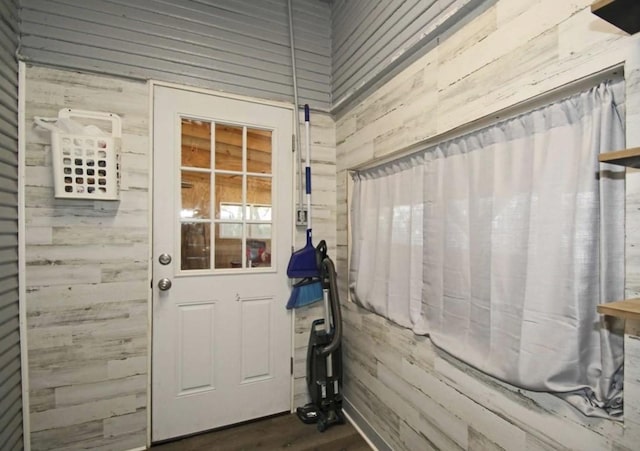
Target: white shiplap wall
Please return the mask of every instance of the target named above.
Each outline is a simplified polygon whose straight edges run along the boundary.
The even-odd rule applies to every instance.
[[[18,8],[16,0],[1,0],[0,5],[0,450],[21,450],[23,445],[22,422],[21,364],[19,325],[18,256],[18,82],[18,66],[15,54],[18,43]]]
[[[148,282],[147,271],[149,246],[146,202],[149,176],[147,91],[145,85],[120,79],[31,66],[27,72],[27,155],[26,191],[27,199],[27,279],[28,337],[30,362],[32,442],[34,449],[101,447],[112,449],[126,449],[145,445],[147,413],[145,407],[148,351],[146,347]],[[123,119],[122,199],[119,203],[55,200],[53,195],[48,135],[38,132],[32,125],[33,115],[55,116],[60,107],[94,109],[98,106],[100,110],[116,112]],[[334,258],[336,238],[335,124],[330,115],[312,112],[311,123],[314,243],[326,239]],[[305,369],[306,347],[311,321],[323,315],[319,304],[296,311],[295,336],[295,407],[306,403]],[[304,245],[304,230],[298,229],[296,249]]]
[[[115,78],[29,66],[26,73],[26,176],[25,185],[27,338],[29,363],[31,442],[33,450],[64,449],[107,449],[122,450],[145,446],[147,434],[148,291],[149,216],[149,93],[147,84]],[[121,189],[119,202],[53,198],[52,158],[49,133],[34,126],[33,116],[55,117],[61,107],[116,113],[122,120]]]
[[[123,157],[123,200],[117,208],[111,203],[61,201],[52,199],[51,165],[46,136],[29,129],[27,148],[27,229],[28,331],[30,356],[32,445],[34,449],[97,447],[124,449],[144,445],[146,433],[146,359],[149,354],[142,341],[146,328],[147,236],[145,196],[149,177],[143,114],[149,102],[139,83],[89,74],[95,72],[135,78],[153,78],[269,99],[292,100],[286,2],[279,0],[260,2],[234,1],[126,2],[114,1],[22,1],[22,55],[27,61],[83,71],[85,75],[35,66],[29,69],[26,89],[28,125],[34,115],[54,116],[61,107],[108,110],[123,115],[126,148]],[[329,108],[329,4],[310,0],[293,0],[301,102],[309,102],[313,108]],[[327,239],[330,247],[335,249],[335,124],[328,115],[311,114],[314,236]],[[316,306],[296,316],[297,354],[304,354],[309,328],[305,320],[319,317]],[[303,403],[306,393],[303,365],[296,364],[296,402]],[[303,244],[304,232],[298,234],[299,245]]]
[[[21,55],[26,61],[61,67],[142,79],[156,79],[279,101],[293,101],[293,89],[287,0],[177,0],[171,1],[151,0],[21,0]],[[330,5],[316,0],[292,0],[300,103],[309,103],[315,108],[328,109],[330,105]]]
[[[591,0],[560,2],[553,0],[499,0],[366,98],[337,119],[338,236],[339,278],[347,279],[347,195],[346,170],[371,163],[476,120],[623,62],[627,84],[627,145],[636,147],[640,142],[637,124],[640,118],[640,36],[630,37],[590,13]],[[435,348],[427,337],[421,337],[351,303],[345,303],[345,395],[355,414],[394,450],[556,450],[637,450],[640,437],[640,339],[640,324],[628,324],[625,339],[625,424],[584,416],[554,396],[517,389],[488,377]],[[640,178],[637,173],[627,173],[627,295],[636,297],[640,291],[640,260],[638,254],[640,235]]]

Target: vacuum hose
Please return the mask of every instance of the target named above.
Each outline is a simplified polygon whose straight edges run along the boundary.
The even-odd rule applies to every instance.
[[[342,325],[341,308],[336,278],[336,274],[334,262],[325,254],[325,255],[321,263],[321,272],[323,280],[323,287],[328,279],[328,288],[334,329],[332,338],[329,344],[319,349],[318,352],[319,356],[325,357],[337,350],[340,345],[342,336]]]

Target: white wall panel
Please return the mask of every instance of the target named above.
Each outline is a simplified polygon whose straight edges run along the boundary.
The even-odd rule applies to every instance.
[[[61,449],[129,449],[145,447],[147,433],[147,413],[148,303],[149,207],[148,202],[149,174],[140,161],[149,162],[149,92],[147,84],[122,79],[41,67],[28,67],[26,71],[26,168],[25,172],[26,278],[27,333],[29,346],[29,362],[31,443],[34,450]],[[120,202],[54,198],[50,133],[32,126],[34,116],[55,117],[61,107],[112,112],[122,117],[122,154]]]
[[[560,96],[563,88],[623,63],[626,82],[627,145],[632,148],[640,143],[637,124],[640,119],[639,35],[629,36],[590,13],[591,0],[564,2],[553,0],[500,0],[474,12],[474,18],[453,29],[416,61],[345,108],[336,122],[337,158],[337,257],[339,281],[347,281],[348,235],[347,189],[343,181],[354,166],[370,165],[417,146],[440,141],[446,134],[480,120],[494,120],[504,110],[554,92]],[[419,336],[349,302],[344,302],[344,393],[350,407],[357,409],[358,416],[394,450],[435,449],[482,450],[627,450],[636,449],[640,435],[640,356],[640,323],[627,324],[625,339],[625,392],[624,423],[584,416],[556,396],[519,389],[485,375],[434,347],[428,337]],[[640,293],[640,214],[640,172],[628,170],[626,181],[626,297],[637,297]],[[336,6],[356,8],[369,2],[336,2]],[[347,283],[341,282],[342,297],[346,299]]]

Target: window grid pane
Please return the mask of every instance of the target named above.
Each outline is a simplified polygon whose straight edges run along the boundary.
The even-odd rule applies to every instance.
[[[271,238],[273,233],[272,190],[272,131],[248,128],[243,126],[182,118],[181,172],[181,203],[180,214],[182,247],[181,270],[206,269],[248,269],[256,267],[270,267],[271,257]]]

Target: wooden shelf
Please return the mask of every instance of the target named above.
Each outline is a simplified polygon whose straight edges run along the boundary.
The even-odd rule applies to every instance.
[[[636,320],[640,320],[640,298],[634,298],[605,304],[601,304],[597,306],[598,313],[625,319]]]
[[[597,0],[591,6],[591,11],[606,21],[628,33],[633,34],[640,31],[640,2],[637,0]]]
[[[604,163],[615,164],[635,168],[640,168],[640,147],[636,148],[632,148],[618,151],[611,152],[607,152],[599,155],[599,161]]]

